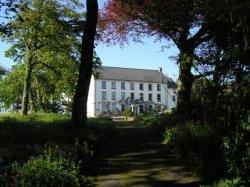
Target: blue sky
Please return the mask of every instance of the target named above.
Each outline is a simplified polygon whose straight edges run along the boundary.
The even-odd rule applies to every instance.
[[[143,43],[137,43],[131,42],[127,45],[122,48],[118,45],[114,46],[108,46],[103,43],[96,46],[97,55],[101,58],[102,64],[106,66],[123,67],[133,68],[150,69],[159,69],[159,66],[163,68],[164,73],[175,80],[177,79],[178,75],[178,67],[174,61],[170,60],[169,56],[170,57],[178,54],[178,49],[172,44],[170,48],[166,48],[162,51],[163,46],[169,45],[169,42],[165,41],[159,41],[155,42],[153,38],[148,38],[143,38]],[[10,59],[4,57],[4,51],[10,46],[0,41],[0,65],[10,69],[14,62]],[[99,0],[100,6],[102,6],[105,0]]]

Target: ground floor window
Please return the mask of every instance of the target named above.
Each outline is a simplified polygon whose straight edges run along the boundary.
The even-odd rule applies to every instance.
[[[149,105],[148,108],[149,111],[152,111],[153,109],[152,105]]]
[[[125,109],[125,105],[123,104],[121,104],[121,111],[123,112]]]
[[[102,105],[102,112],[105,112],[107,110],[106,103],[103,102]]]
[[[157,106],[157,111],[160,112],[161,112],[161,106]]]
[[[115,112],[116,110],[116,103],[112,103],[112,112]]]
[[[144,111],[144,106],[142,105],[141,104],[139,109],[140,113],[143,113]]]

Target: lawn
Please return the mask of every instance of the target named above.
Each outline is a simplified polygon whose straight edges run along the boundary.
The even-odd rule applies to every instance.
[[[44,186],[56,184],[71,186],[79,186],[87,181],[87,176],[94,171],[92,166],[98,154],[98,150],[103,147],[107,138],[112,134],[113,124],[112,120],[105,118],[92,118],[88,119],[88,125],[80,127],[76,127],[70,123],[70,116],[58,114],[38,113],[33,113],[25,117],[17,113],[0,114],[0,178],[1,186],[6,185],[17,185],[32,186],[36,185]]]

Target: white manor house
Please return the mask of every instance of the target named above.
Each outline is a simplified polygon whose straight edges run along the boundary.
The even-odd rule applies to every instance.
[[[174,81],[166,76],[162,72],[162,67],[158,70],[136,69],[131,68],[111,67],[102,66],[101,68],[95,69],[94,75],[92,75],[89,92],[88,101],[88,116],[93,117],[102,115],[107,116],[119,116],[126,108],[130,108],[136,115],[144,112],[148,112],[154,110],[161,112],[166,109],[172,109],[176,107],[177,94],[176,93],[176,85]]]

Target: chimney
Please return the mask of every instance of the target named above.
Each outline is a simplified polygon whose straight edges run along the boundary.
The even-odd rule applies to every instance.
[[[163,71],[162,73],[162,67],[161,68],[160,66],[159,71],[162,75]]]

